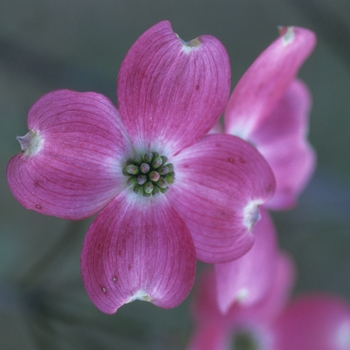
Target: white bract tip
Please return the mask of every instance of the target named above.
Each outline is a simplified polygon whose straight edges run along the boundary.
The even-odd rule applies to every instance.
[[[183,46],[182,47],[182,51],[188,54],[199,47],[201,44],[200,38],[196,38],[186,42],[183,40],[176,34],[176,35],[179,39],[181,42]]]
[[[132,301],[139,300],[144,301],[151,302],[152,299],[145,291],[139,290],[127,301],[127,303],[134,302]]]
[[[259,207],[263,202],[260,200],[254,200],[250,202],[249,202],[244,209],[243,213],[244,219],[244,225],[251,233],[253,230],[253,228],[256,223],[260,220],[261,216],[259,209]]]
[[[294,31],[294,27],[291,26],[289,27],[284,28],[285,32],[283,35],[283,43],[285,46],[291,44],[289,43],[293,42],[295,35]]]
[[[248,297],[249,293],[248,289],[247,288],[243,288],[238,291],[236,299],[238,303],[242,302]]]
[[[30,130],[26,135],[22,136],[17,136],[17,140],[18,140],[21,146],[22,152],[23,155],[28,156],[32,156],[36,154],[42,149],[44,142],[43,138],[40,135],[38,131],[36,131]]]

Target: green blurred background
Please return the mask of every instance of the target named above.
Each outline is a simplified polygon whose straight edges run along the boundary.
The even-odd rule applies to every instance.
[[[278,25],[297,25],[313,29],[319,38],[316,50],[300,71],[300,76],[309,86],[313,95],[314,104],[311,116],[310,139],[318,153],[318,166],[314,178],[302,196],[299,204],[293,211],[274,214],[282,247],[295,258],[298,271],[297,292],[309,290],[324,290],[342,295],[350,302],[350,160],[350,2],[346,0],[215,0],[179,0],[175,1],[163,0],[1,0],[0,5],[0,139],[1,144],[0,259],[0,349],[145,349],[184,349],[191,330],[191,322],[188,310],[192,295],[177,309],[163,310],[145,302],[134,302],[123,307],[113,316],[104,315],[93,306],[85,294],[79,271],[80,250],[84,234],[91,220],[73,223],[27,211],[18,204],[7,187],[5,172],[7,161],[21,149],[14,136],[27,133],[26,114],[31,105],[46,92],[61,88],[102,92],[116,102],[115,81],[122,60],[130,46],[146,29],[163,19],[171,20],[174,31],[187,41],[201,34],[212,34],[221,40],[229,52],[232,68],[232,88],[257,56],[276,38]]]

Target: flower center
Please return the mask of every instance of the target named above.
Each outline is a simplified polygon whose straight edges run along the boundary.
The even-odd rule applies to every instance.
[[[134,158],[127,161],[123,170],[123,174],[128,177],[127,184],[132,188],[134,192],[143,196],[157,196],[162,193],[164,194],[168,191],[169,187],[175,180],[174,165],[166,162],[169,160],[165,156],[161,156],[156,152],[148,152],[143,155],[137,154]]]

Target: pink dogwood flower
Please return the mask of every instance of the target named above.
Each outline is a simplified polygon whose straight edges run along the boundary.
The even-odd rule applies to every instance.
[[[207,135],[222,113],[228,98],[230,85],[230,67],[226,50],[215,37],[204,35],[188,42],[181,40],[172,30],[169,22],[163,21],[147,30],[130,49],[120,68],[117,85],[118,109],[104,96],[91,92],[83,93],[65,90],[51,92],[38,100],[28,113],[28,133],[19,139],[23,151],[9,162],[7,173],[9,185],[14,195],[23,206],[41,213],[77,221],[98,213],[85,237],[81,259],[81,268],[84,285],[94,304],[105,313],[114,313],[122,305],[136,299],[149,301],[160,307],[169,308],[178,305],[188,294],[193,284],[196,258],[209,263],[226,262],[243,255],[254,242],[253,227],[259,217],[259,205],[269,200],[274,193],[275,183],[273,173],[265,160],[253,146],[239,138],[229,135]]]
[[[225,113],[225,132],[242,138],[255,146],[268,162],[272,169],[276,178],[276,191],[274,196],[265,206],[271,209],[287,209],[294,205],[298,196],[307,184],[315,167],[315,153],[307,140],[308,124],[308,117],[311,104],[311,97],[306,85],[295,77],[301,65],[310,54],[315,46],[316,40],[315,34],[309,30],[297,27],[284,27],[280,29],[281,35],[258,57],[245,73],[236,86],[228,102]]]
[[[270,201],[264,204],[267,209],[286,209],[294,205],[298,196],[310,178],[315,166],[315,153],[307,140],[308,116],[311,104],[311,97],[305,85],[295,77],[301,65],[314,48],[316,39],[314,33],[306,29],[295,27],[285,27],[280,30],[281,35],[261,54],[245,73],[235,88],[229,100],[225,113],[225,132],[240,137],[254,145],[265,158],[273,170],[276,180],[276,192]],[[269,284],[274,266],[268,265],[273,262],[274,253],[277,249],[276,242],[266,241],[266,246],[256,242],[260,246],[254,247],[254,251],[236,261],[216,265],[217,296],[219,305],[222,312],[226,312],[233,303],[238,300],[246,304],[255,302],[267,293]],[[254,233],[256,241],[267,240],[258,236],[267,235],[270,230],[270,237],[274,236],[272,224],[265,224],[260,227],[256,225]],[[218,123],[210,132],[214,133],[223,131]],[[255,281],[259,269],[258,279],[259,283],[249,283]],[[260,259],[264,254],[267,259]]]
[[[336,296],[317,292],[300,295],[288,303],[288,296],[294,280],[294,272],[292,262],[285,256],[281,254],[278,260],[275,278],[270,287],[269,293],[259,302],[248,306],[237,303],[231,306],[227,314],[222,314],[216,303],[214,276],[213,271],[208,271],[203,277],[196,296],[194,307],[194,316],[196,323],[196,328],[190,340],[188,350],[309,350],[313,349],[322,350],[350,350],[350,307],[347,302]]]

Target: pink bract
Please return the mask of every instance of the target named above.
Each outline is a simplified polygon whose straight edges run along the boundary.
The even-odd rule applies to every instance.
[[[315,44],[315,35],[310,31],[302,28],[290,27],[281,29],[281,36],[276,40],[260,55],[243,76],[232,93],[225,112],[225,132],[242,138],[254,145],[265,158],[273,170],[276,180],[276,191],[271,200],[263,205],[268,209],[286,209],[294,205],[298,196],[311,176],[315,166],[315,153],[307,141],[308,121],[308,116],[311,104],[310,94],[305,84],[295,78],[298,69],[311,52]],[[217,287],[217,294],[220,310],[225,313],[233,303],[238,300],[242,303],[249,304],[254,303],[267,293],[270,281],[273,274],[276,246],[273,224],[264,219],[255,228],[256,241],[252,249],[244,256],[237,260],[224,264],[220,264],[215,267]],[[223,132],[221,125],[217,123],[210,133],[218,133]]]
[[[293,267],[289,259],[281,254],[277,267],[275,278],[267,295],[257,303],[250,305],[244,305],[237,303],[232,306],[225,315],[221,313],[216,302],[214,277],[213,271],[208,271],[203,276],[196,295],[193,311],[196,327],[188,346],[188,350],[220,350],[237,349],[236,345],[240,344],[242,350],[242,340],[247,348],[258,350],[346,350],[350,348],[350,305],[338,296],[314,292],[301,295],[288,303],[287,299],[294,279]]]
[[[311,102],[311,98],[306,86],[295,77],[301,65],[313,50],[316,40],[314,33],[307,29],[296,27],[283,27],[279,38],[272,43],[256,60],[245,73],[235,88],[229,100],[225,113],[225,132],[234,135],[241,137],[255,146],[270,164],[276,178],[276,192],[272,199],[265,205],[271,209],[287,209],[294,205],[298,196],[305,186],[310,178],[315,166],[315,153],[307,141],[308,118]]]
[[[287,300],[291,286],[294,280],[294,267],[291,261],[287,256],[280,254],[276,261],[276,269],[273,281],[266,296],[257,303],[250,305],[243,305],[239,303],[234,303],[224,315],[219,309],[216,301],[215,276],[212,270],[205,271],[200,281],[194,301],[193,314],[196,323],[196,327],[188,348],[190,350],[223,350],[234,349],[233,345],[235,337],[240,333],[245,332],[258,340],[259,344],[258,350],[278,350],[271,347],[273,343],[270,336],[270,329],[271,323],[282,310]],[[207,332],[210,328],[212,333]]]
[[[193,285],[196,258],[206,262],[226,262],[241,256],[249,250],[254,241],[253,228],[259,217],[259,207],[273,196],[275,185],[274,177],[268,164],[255,148],[238,137],[223,134],[206,135],[215,124],[223,111],[229,94],[230,82],[230,67],[226,50],[215,37],[204,35],[188,42],[181,40],[172,30],[169,22],[163,21],[152,27],[139,38],[129,51],[121,66],[117,87],[119,110],[105,96],[92,92],[83,93],[65,90],[51,92],[37,101],[28,113],[29,134],[19,138],[23,152],[10,160],[7,171],[8,183],[16,199],[27,208],[45,214],[73,220],[78,220],[99,213],[87,232],[81,258],[81,268],[84,284],[88,294],[96,306],[105,313],[113,313],[122,305],[136,299],[145,300],[166,308],[177,306],[187,295]]]
[[[255,241],[253,247],[243,256],[231,262],[223,264],[215,264],[215,270],[218,306],[222,313],[226,313],[232,305],[236,302],[242,305],[251,305],[261,300],[267,294],[274,279],[275,278],[278,258],[278,251],[276,233],[271,219],[266,210],[261,209],[261,219],[256,225],[254,229]]]

